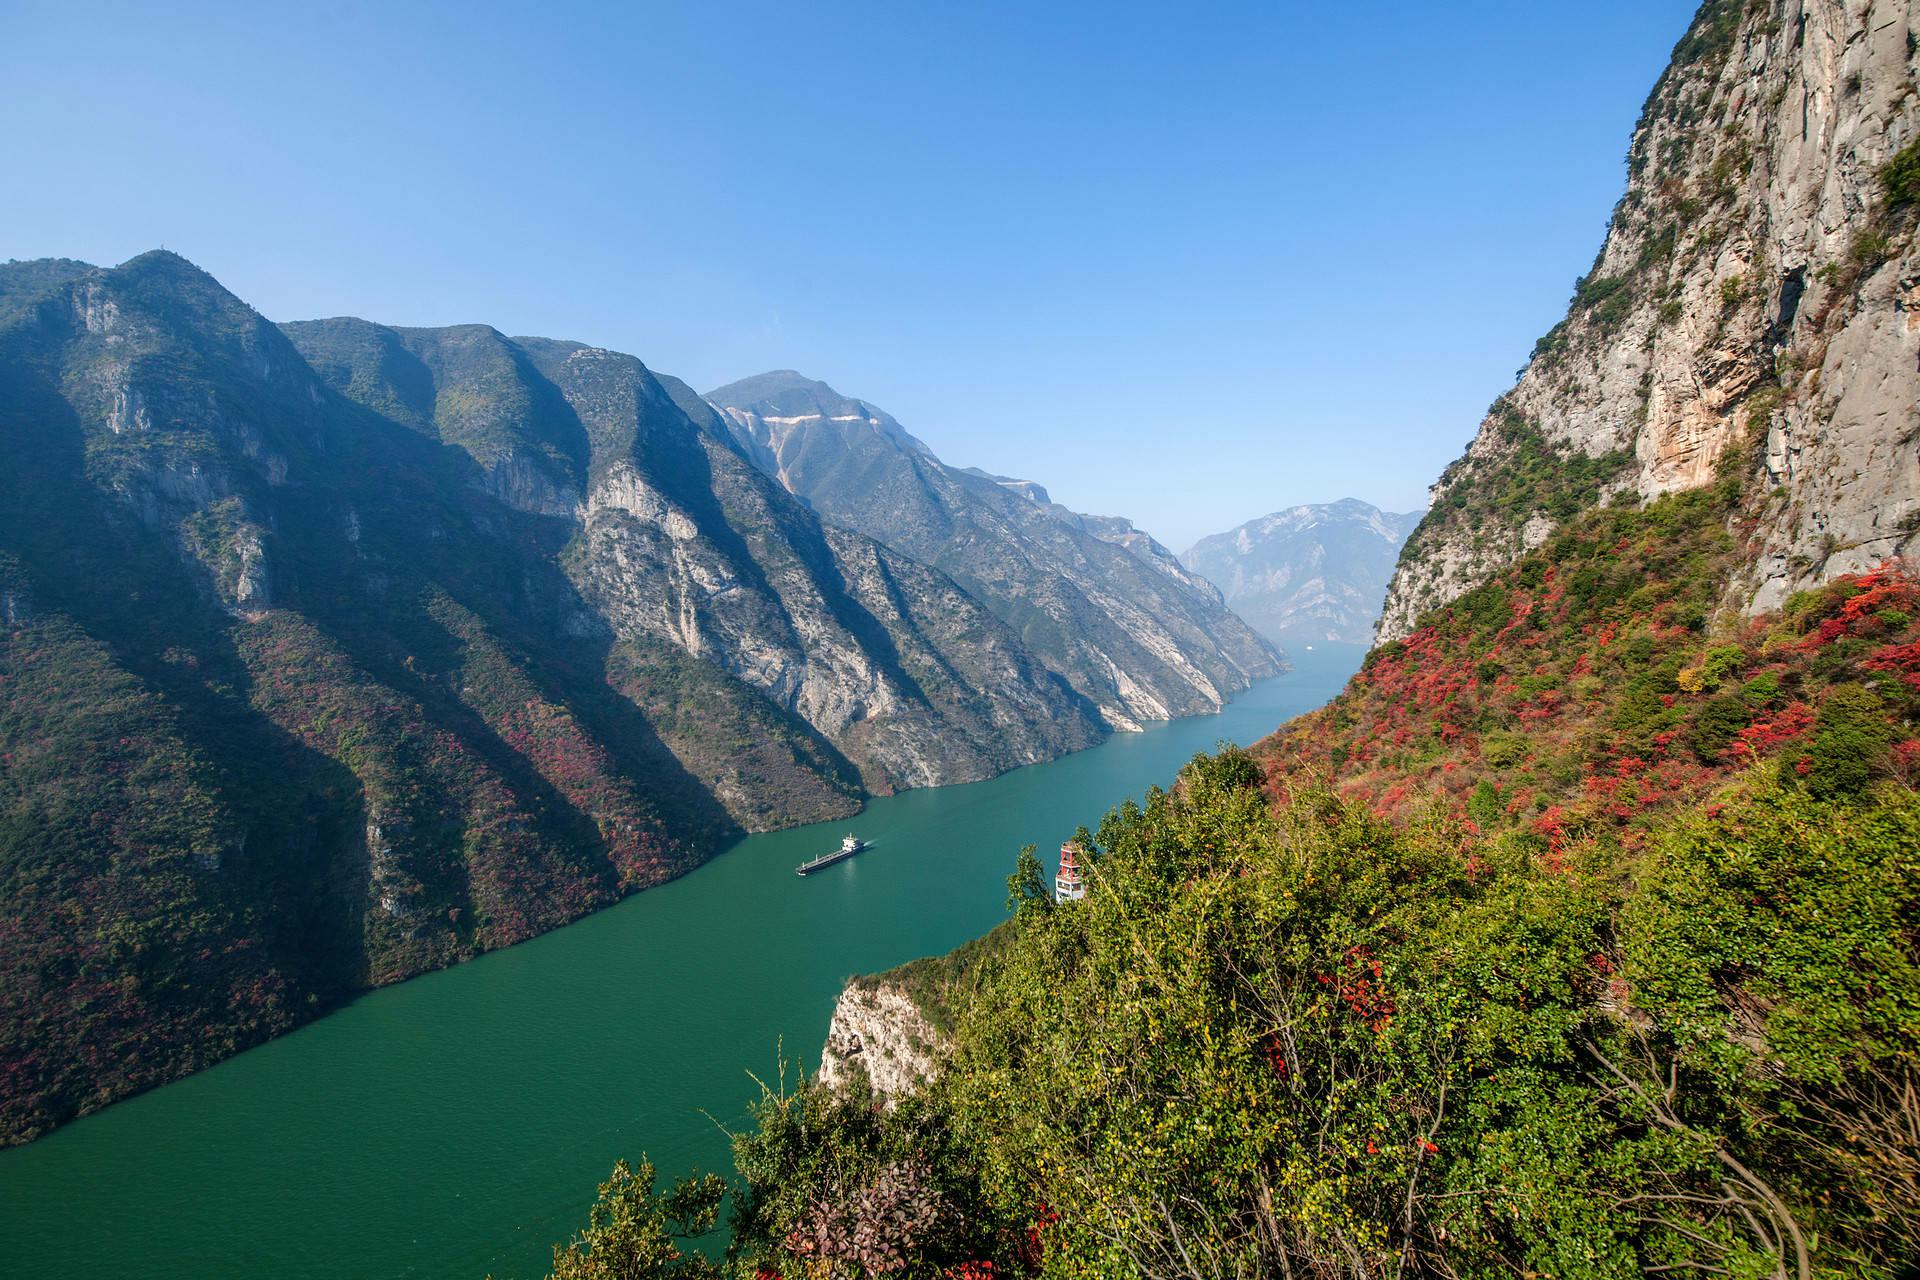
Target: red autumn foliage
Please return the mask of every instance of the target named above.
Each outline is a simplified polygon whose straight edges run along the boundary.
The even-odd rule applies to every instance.
[[[1534,554],[1427,617],[1405,639],[1377,647],[1339,699],[1255,747],[1276,798],[1320,778],[1387,821],[1406,821],[1433,804],[1473,840],[1516,829],[1538,840],[1540,856],[1557,867],[1578,839],[1606,834],[1630,846],[1670,805],[1692,801],[1738,771],[1785,756],[1810,739],[1822,700],[1835,685],[1864,681],[1885,701],[1895,742],[1891,768],[1920,773],[1920,749],[1904,749],[1920,707],[1920,587],[1898,561],[1837,579],[1771,617],[1742,618],[1718,612],[1738,552],[1722,512],[1696,493],[1646,508],[1592,511]]]

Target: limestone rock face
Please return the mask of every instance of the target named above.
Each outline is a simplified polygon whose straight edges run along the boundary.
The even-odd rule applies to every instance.
[[[586,431],[594,458],[576,537],[566,558],[568,576],[618,639],[671,643],[753,687],[821,734],[855,764],[872,791],[975,780],[1093,743],[1103,727],[1072,690],[1040,665],[1012,632],[936,570],[917,564],[854,532],[825,524],[739,452],[719,416],[674,379],[655,375],[634,357],[574,344],[521,340],[540,374],[557,388]]]
[[[1709,483],[1721,469],[1758,474],[1774,490],[1734,606],[1757,610],[1777,605],[1790,591],[1907,550],[1920,517],[1920,280],[1912,208],[1882,177],[1889,160],[1920,137],[1920,95],[1915,90],[1916,6],[1909,0],[1800,0],[1751,4],[1713,0],[1703,6],[1645,107],[1628,152],[1629,182],[1594,267],[1581,282],[1567,319],[1542,340],[1515,387],[1496,403],[1467,452],[1433,487],[1431,512],[1407,544],[1377,633],[1383,642],[1409,634],[1421,613],[1452,599],[1540,540],[1580,506],[1618,492],[1645,498]]]
[[[856,1075],[864,1075],[876,1095],[891,1104],[932,1080],[939,1071],[939,1061],[948,1041],[929,1022],[905,992],[882,981],[854,982],[844,989],[835,1008],[821,1060],[819,1081],[832,1088],[846,1088]]]

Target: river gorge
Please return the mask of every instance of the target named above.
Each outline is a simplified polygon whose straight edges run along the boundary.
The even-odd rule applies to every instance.
[[[1060,841],[1126,797],[1168,782],[1184,759],[1223,740],[1247,743],[1330,699],[1358,663],[1358,649],[1295,652],[1293,673],[1254,685],[1219,714],[1173,721],[983,783],[919,790],[876,801],[853,820],[753,836],[693,873],[528,943],[364,996],[320,1021],[191,1077],[90,1115],[30,1145],[0,1153],[0,1255],[10,1273],[213,1280],[223,1277],[535,1277],[545,1273],[552,1243],[573,1231],[615,1158],[650,1156],[665,1175],[730,1168],[724,1127],[741,1124],[758,1076],[774,1081],[780,1056],[813,1072],[835,1000],[846,978],[952,948],[1004,917],[1005,879],[1022,844],[1036,842],[1050,861]],[[858,858],[802,880],[792,867],[836,844],[849,829],[873,845]]]

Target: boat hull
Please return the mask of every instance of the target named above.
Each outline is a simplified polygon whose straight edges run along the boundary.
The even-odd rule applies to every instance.
[[[796,869],[796,874],[803,877],[836,864],[854,856],[870,847],[868,843],[863,842],[854,848],[838,850],[802,865]]]

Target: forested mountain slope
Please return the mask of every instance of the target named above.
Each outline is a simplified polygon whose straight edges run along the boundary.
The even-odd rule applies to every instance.
[[[177,255],[155,252],[108,271],[59,260],[0,266],[0,619],[0,1140],[12,1140],[292,1026],[350,993],[528,937],[688,868],[742,831],[848,814],[868,792],[973,779],[1090,744],[1105,731],[1094,710],[950,579],[816,516],[737,453],[707,407],[695,422],[638,359],[575,344],[509,340],[485,326],[403,331],[347,319],[275,327]]]

